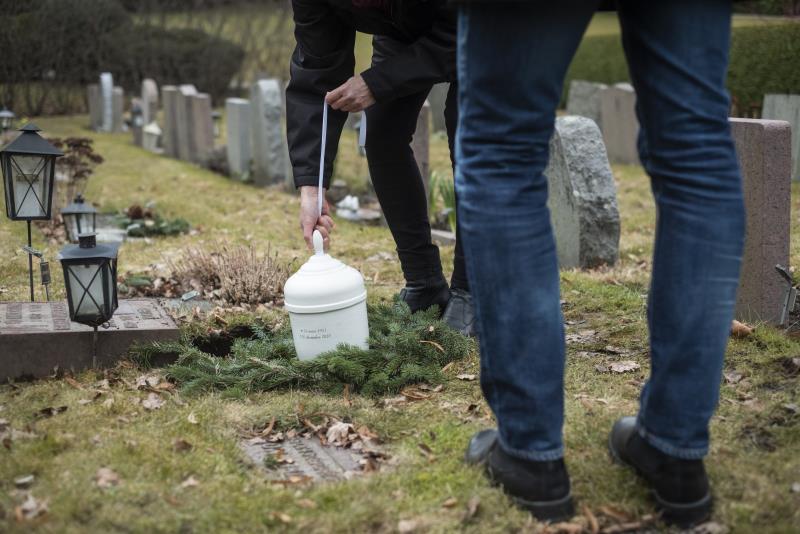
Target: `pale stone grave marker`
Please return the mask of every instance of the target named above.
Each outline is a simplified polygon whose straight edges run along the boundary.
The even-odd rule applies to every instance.
[[[430,180],[430,131],[431,107],[430,103],[426,100],[423,105],[418,116],[416,127],[412,140],[411,147],[423,181],[427,198],[430,186],[429,182]]]
[[[451,83],[437,83],[433,86],[427,98],[430,104],[431,112],[431,116],[432,132],[446,131],[445,110],[447,97]]]
[[[789,261],[791,194],[791,162],[790,129],[788,122],[764,120],[732,118],[730,122],[743,178],[743,187],[747,217],[745,245],[736,309],[736,317],[747,322],[764,321],[775,324],[779,323],[783,296],[786,284],[775,270],[776,263],[786,267]]]
[[[177,150],[178,158],[185,161],[192,161],[192,156],[195,152],[194,143],[193,128],[190,97],[197,94],[196,88],[190,84],[185,84],[178,87],[177,100],[176,98]]]
[[[142,109],[142,113],[144,125],[148,125],[156,119],[159,107],[159,96],[157,83],[153,79],[147,78],[142,81],[141,91]]]
[[[635,110],[636,95],[632,85],[625,83],[620,83],[606,89],[601,93],[601,120],[603,137],[609,159],[612,163],[631,164],[639,164],[639,157],[637,147],[637,141],[639,125]]]
[[[619,255],[620,222],[616,198],[616,188],[600,130],[592,120],[584,117],[568,116],[557,118],[555,131],[550,143],[550,159],[545,174],[548,178],[550,208],[560,268],[591,268],[606,264],[615,265]]]
[[[54,370],[79,372],[91,367],[93,356],[93,329],[70,321],[66,301],[35,303],[0,302],[0,381],[47,377],[53,374]],[[173,341],[179,339],[180,332],[173,320],[156,301],[149,299],[120,300],[118,309],[112,319],[98,329],[97,362],[99,367],[111,367],[121,358],[127,355],[129,348],[135,343],[145,343],[151,341]]]
[[[112,120],[111,122],[112,126],[111,131],[114,133],[118,133],[124,131],[124,123],[123,119],[124,109],[124,90],[120,87],[114,87],[112,91]]]
[[[238,98],[227,98],[226,103],[227,159],[231,177],[239,179],[249,175],[252,156],[251,145],[252,132],[251,119],[251,106],[249,100]]]
[[[103,114],[103,103],[99,84],[91,84],[87,86],[87,99],[89,115],[89,127],[93,130],[98,130],[102,128]]]
[[[112,132],[114,124],[113,125],[114,99],[113,93],[114,89],[112,73],[105,72],[100,75],[100,87],[102,103],[102,116],[101,131],[108,132]]]
[[[258,81],[253,85],[251,93],[253,146],[253,180],[257,185],[288,184],[292,181],[292,177],[284,131],[282,124],[283,108],[283,88],[277,79],[264,79]]]
[[[592,119],[602,131],[601,102],[601,94],[609,87],[606,84],[581,80],[572,80],[570,83],[566,109],[568,115],[582,116]]]
[[[786,94],[765,94],[762,112],[762,119],[783,120],[789,122],[791,128],[792,142],[792,176],[794,180],[800,180],[800,95]]]
[[[162,98],[163,108],[164,126],[162,130],[162,143],[165,155],[175,158],[178,158],[178,129],[177,125],[178,119],[178,87],[169,85],[162,87]]]
[[[190,96],[189,101],[191,120],[191,128],[190,132],[193,139],[191,144],[193,151],[191,155],[191,161],[200,164],[205,164],[214,149],[214,130],[212,112],[211,98],[208,94],[202,93]]]

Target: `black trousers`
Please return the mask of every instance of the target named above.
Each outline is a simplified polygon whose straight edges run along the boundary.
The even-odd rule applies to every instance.
[[[422,178],[410,145],[416,128],[418,115],[430,91],[429,87],[425,90],[385,103],[377,103],[366,110],[367,122],[366,149],[369,171],[379,201],[396,244],[398,254],[406,281],[422,281],[432,286],[443,279],[439,249],[431,240],[427,198]],[[445,119],[451,162],[455,167],[454,144],[458,118],[457,99],[457,83],[451,83],[445,106]],[[457,228],[453,273],[451,279],[451,288],[469,289],[460,234]],[[385,39],[376,37],[373,41],[374,49],[373,62],[379,61],[387,43]]]

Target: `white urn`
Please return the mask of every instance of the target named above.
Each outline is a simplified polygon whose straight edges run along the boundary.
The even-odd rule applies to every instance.
[[[337,345],[344,343],[365,349],[368,349],[368,326],[365,283],[360,272],[325,253],[321,234],[316,230],[313,235],[314,255],[293,275],[288,279],[284,287],[285,308],[289,312],[294,344],[300,360],[310,360],[322,353],[335,349]]]

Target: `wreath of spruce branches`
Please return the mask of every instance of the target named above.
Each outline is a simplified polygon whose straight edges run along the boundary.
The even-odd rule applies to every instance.
[[[134,347],[131,357],[141,365],[147,366],[157,358],[167,354],[178,359],[166,368],[167,376],[174,381],[188,394],[217,390],[235,395],[285,389],[313,389],[332,393],[341,392],[344,386],[368,396],[377,396],[396,392],[408,385],[419,383],[435,384],[443,381],[442,368],[449,363],[465,357],[474,349],[474,343],[439,320],[436,308],[412,314],[405,303],[396,300],[393,304],[368,305],[368,315],[370,330],[369,349],[365,350],[350,346],[342,345],[309,361],[302,361],[297,358],[289,325],[285,323],[274,331],[254,326],[255,338],[249,339],[237,338],[227,356],[220,357],[199,350],[189,338],[178,342],[160,342]]]

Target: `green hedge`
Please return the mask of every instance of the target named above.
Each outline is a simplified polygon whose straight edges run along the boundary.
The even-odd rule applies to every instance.
[[[743,107],[760,106],[765,93],[785,93],[800,94],[800,23],[788,22],[784,24],[764,25],[734,28],[733,32],[728,80],[728,89]],[[565,96],[571,79],[594,81],[610,84],[630,80],[619,35],[588,37],[584,39],[569,69],[565,86]]]

